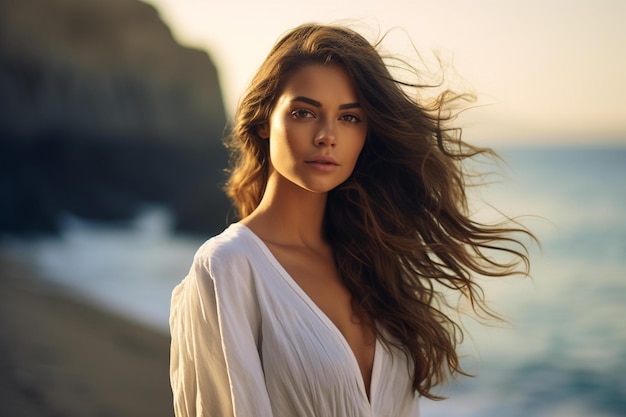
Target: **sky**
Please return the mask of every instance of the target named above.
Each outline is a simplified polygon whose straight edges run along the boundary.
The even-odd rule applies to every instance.
[[[232,114],[242,93],[274,43],[288,30],[305,22],[332,23],[348,23],[370,40],[376,40],[378,35],[391,31],[384,45],[386,51],[400,56],[419,66],[421,62],[413,46],[432,70],[435,55],[442,58],[451,85],[477,94],[476,106],[464,113],[458,122],[464,129],[464,138],[476,143],[559,143],[563,144],[616,143],[626,146],[626,1],[620,0],[471,0],[367,0],[353,1],[327,0],[303,1],[271,0],[142,0],[155,6],[180,44],[206,50],[216,63],[228,113]]]

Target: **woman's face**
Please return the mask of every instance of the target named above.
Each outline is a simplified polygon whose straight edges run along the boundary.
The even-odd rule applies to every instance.
[[[323,193],[331,190],[345,181],[353,171],[367,134],[367,122],[365,113],[359,104],[353,84],[344,68],[337,65],[326,65],[312,64],[298,70],[290,76],[276,102],[268,123],[259,129],[259,135],[263,138],[269,138],[270,158],[270,176],[276,176],[278,181],[288,181],[311,192]]]

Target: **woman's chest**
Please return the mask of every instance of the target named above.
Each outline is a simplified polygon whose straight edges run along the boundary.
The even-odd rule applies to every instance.
[[[369,391],[366,386],[356,357],[349,344],[333,323],[312,302],[303,291],[280,275],[276,275],[258,284],[259,304],[261,316],[260,343],[259,350],[264,370],[267,388],[273,403],[283,411],[278,416],[289,415],[308,416],[331,415],[338,416],[417,415],[413,413],[403,415],[402,410],[417,409],[417,398],[412,395],[407,363],[403,354],[387,348],[379,341],[374,342]]]
[[[290,306],[293,312],[297,312],[303,303],[308,307],[303,313],[313,313],[313,323],[322,321],[330,331],[332,339],[340,339],[330,341],[348,346],[350,355],[355,359],[368,394],[374,357],[375,344],[376,336],[370,322],[365,314],[357,314],[354,309],[352,296],[340,278],[331,251],[314,253],[308,251],[286,250],[282,248],[272,248],[275,257],[286,273],[284,280],[299,297]],[[282,283],[278,283],[275,287],[279,287]],[[341,350],[346,350],[344,345]]]

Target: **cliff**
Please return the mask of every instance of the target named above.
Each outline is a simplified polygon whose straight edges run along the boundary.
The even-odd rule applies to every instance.
[[[178,229],[202,233],[220,231],[229,205],[218,189],[227,156],[221,144],[226,119],[216,68],[206,52],[184,47],[178,44],[153,7],[135,0],[0,0],[0,197],[0,230],[18,232],[56,229],[60,213],[68,212],[90,219],[115,220],[130,219],[144,203],[169,205],[175,211]]]

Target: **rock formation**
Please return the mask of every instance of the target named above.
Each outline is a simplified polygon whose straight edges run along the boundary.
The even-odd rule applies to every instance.
[[[69,212],[88,219],[123,220],[131,218],[144,203],[166,204],[174,210],[179,230],[207,233],[219,231],[224,225],[228,204],[219,187],[227,157],[221,142],[226,120],[216,68],[207,53],[179,45],[153,7],[135,0],[0,0],[0,231],[55,231],[60,213]]]

